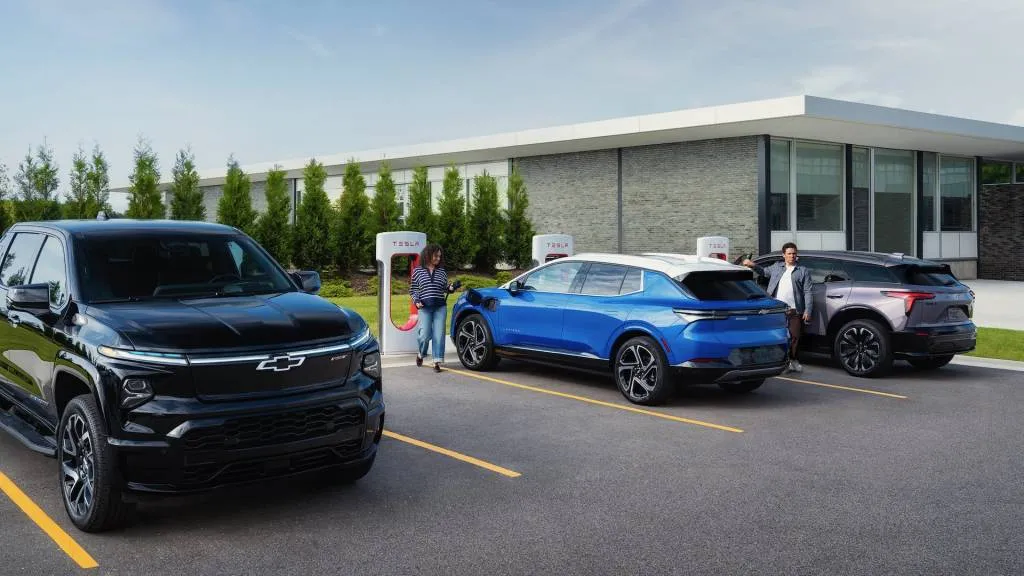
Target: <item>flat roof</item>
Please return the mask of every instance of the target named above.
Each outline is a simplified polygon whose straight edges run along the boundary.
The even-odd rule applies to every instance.
[[[365,171],[375,172],[383,159],[389,160],[393,169],[405,169],[421,164],[432,166],[496,161],[513,158],[668,143],[769,134],[773,136],[887,148],[920,150],[956,155],[979,156],[1009,160],[1024,160],[1024,127],[804,95],[627,117],[461,139],[318,156],[330,175],[340,175],[350,157],[361,163]],[[309,157],[241,166],[254,182],[263,180],[267,171],[277,163],[292,177],[300,177]],[[224,183],[225,167],[200,170],[201,185],[215,185]],[[126,179],[111,191],[123,191],[129,185]],[[166,176],[161,183],[171,182]]]

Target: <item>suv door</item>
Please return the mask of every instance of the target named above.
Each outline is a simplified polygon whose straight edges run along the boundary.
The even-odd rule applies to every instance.
[[[579,261],[557,262],[536,270],[521,280],[522,285],[514,296],[502,299],[498,311],[499,323],[503,345],[541,348],[547,350],[563,350],[562,329],[564,308],[577,284],[578,276],[585,263]]]
[[[0,377],[11,386],[21,404],[43,419],[48,419],[49,398],[54,366],[59,349],[54,326],[68,303],[68,288],[65,253],[62,242],[54,236],[31,232],[19,232],[14,237],[0,267],[0,353]],[[15,287],[47,284],[49,296],[49,306],[36,310],[20,309],[10,301],[11,291]]]
[[[563,341],[568,352],[601,358],[615,332],[628,318],[635,300],[626,297],[642,291],[643,270],[614,264],[592,263],[583,277],[579,293],[571,296],[564,311],[563,326]]]
[[[815,256],[816,257],[799,257],[799,264],[807,268],[810,272],[812,283],[812,297],[814,310],[810,323],[805,329],[808,334],[815,335],[826,335],[829,321],[838,310],[845,306],[849,298],[852,284],[841,262],[834,259]]]

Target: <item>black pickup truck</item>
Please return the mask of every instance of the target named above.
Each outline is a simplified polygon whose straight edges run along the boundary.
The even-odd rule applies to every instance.
[[[184,493],[323,469],[345,482],[358,480],[372,469],[383,428],[385,410],[378,343],[361,317],[318,296],[320,277],[316,272],[287,272],[256,242],[235,228],[209,222],[110,220],[18,223],[0,238],[0,426],[30,448],[55,458],[58,483],[69,518],[82,531],[102,531],[119,525],[142,493]]]

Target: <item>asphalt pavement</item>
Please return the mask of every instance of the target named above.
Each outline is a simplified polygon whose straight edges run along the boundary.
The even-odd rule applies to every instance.
[[[387,436],[373,471],[355,486],[338,486],[318,475],[198,496],[168,499],[145,505],[125,530],[98,535],[78,533],[64,515],[54,478],[54,461],[29,452],[0,434],[0,470],[99,564],[84,570],[5,494],[0,493],[0,574],[10,574],[626,574],[1024,574],[1024,472],[1024,425],[1019,417],[1024,391],[1020,373],[952,364],[925,377],[904,367],[887,379],[856,379],[825,365],[805,364],[805,373],[772,380],[753,394],[733,397],[712,386],[682,391],[667,406],[644,408],[627,403],[608,378],[506,362],[487,374],[405,367],[386,368]]]

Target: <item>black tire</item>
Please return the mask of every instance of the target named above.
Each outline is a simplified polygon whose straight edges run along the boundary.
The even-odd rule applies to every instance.
[[[613,375],[619,390],[631,403],[645,405],[655,405],[663,403],[669,396],[672,387],[667,372],[667,360],[661,347],[651,338],[644,336],[639,336],[627,340],[616,350],[613,368]],[[637,374],[637,370],[641,370],[642,374]]]
[[[944,355],[940,356],[923,358],[911,358],[907,360],[915,369],[922,370],[932,370],[941,368],[947,365],[954,357],[954,355]]]
[[[766,379],[758,379],[736,382],[725,382],[719,383],[720,388],[732,394],[742,394],[749,393],[757,389],[763,385]]]
[[[335,477],[340,483],[347,484],[354,483],[366,476],[371,470],[375,462],[376,453],[368,459],[356,465],[339,469]]]
[[[858,377],[879,377],[887,374],[892,370],[893,360],[890,331],[876,321],[869,319],[855,319],[843,325],[836,334],[833,345],[833,357],[848,374]]]
[[[56,432],[57,446],[58,486],[65,509],[73,524],[82,531],[94,533],[118,528],[124,524],[134,506],[123,500],[123,480],[118,468],[116,455],[108,442],[102,418],[92,395],[81,395],[71,400],[64,410]]]
[[[476,371],[485,371],[493,369],[497,364],[499,359],[495,353],[492,335],[486,322],[480,314],[474,313],[466,316],[458,322],[453,339],[461,364],[468,369]]]

